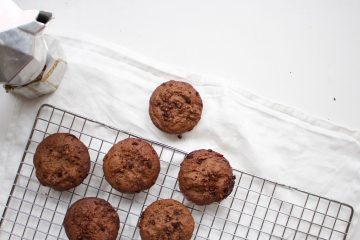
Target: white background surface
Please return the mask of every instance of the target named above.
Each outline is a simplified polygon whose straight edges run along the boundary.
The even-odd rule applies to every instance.
[[[241,82],[242,87],[257,94],[281,103],[295,107],[313,115],[323,118],[352,129],[360,130],[360,113],[359,109],[360,95],[360,1],[332,0],[264,1],[196,1],[184,0],[175,2],[163,0],[149,1],[123,1],[115,0],[109,1],[83,0],[76,1],[34,0],[16,0],[23,9],[35,8],[54,12],[55,19],[49,27],[49,32],[83,32],[94,35],[124,46],[153,59],[191,71],[215,75]],[[0,110],[11,109],[12,103],[11,98],[4,93],[0,93]],[[2,114],[0,121],[0,138],[4,135],[7,117]],[[360,239],[360,226],[357,231],[353,239]]]

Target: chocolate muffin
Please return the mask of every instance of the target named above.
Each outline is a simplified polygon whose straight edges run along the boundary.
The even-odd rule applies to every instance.
[[[190,240],[195,226],[194,220],[190,212],[184,205],[177,201],[172,199],[165,199],[163,200],[159,200],[154,202],[146,208],[146,210],[142,213],[139,224],[141,239],[144,240],[156,240],[160,239],[169,240]]]
[[[65,216],[64,223],[65,232],[70,240],[80,240],[78,239],[87,240],[116,240],[120,224],[119,216],[111,204],[106,201],[102,199],[93,197],[81,199],[74,203],[68,210]]]
[[[206,205],[215,202],[219,202],[227,197],[232,192],[235,181],[235,177],[233,174],[232,169],[228,161],[220,154],[211,150],[198,150],[192,152],[186,156],[185,160],[181,164],[181,165],[178,177],[179,185],[181,191],[187,199],[199,205]]]
[[[73,135],[68,133],[55,133],[45,138],[37,147],[34,157],[34,164],[36,171],[36,177],[42,185],[47,186],[60,191],[68,190],[77,186],[87,177],[90,169],[90,156],[87,147],[77,138]]]
[[[200,120],[203,106],[202,100],[198,92],[189,84],[185,82],[171,80],[162,84],[155,89],[150,99],[149,110],[150,118],[156,127],[165,132],[175,134],[180,134],[192,130]]]
[[[134,193],[150,188],[155,183],[160,171],[160,163],[158,155],[150,144],[143,140],[132,138],[128,138],[117,143],[111,148],[104,158],[103,168],[104,174],[106,179],[112,187],[121,192]]]

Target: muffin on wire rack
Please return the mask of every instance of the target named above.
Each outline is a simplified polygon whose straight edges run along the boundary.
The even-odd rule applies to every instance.
[[[187,199],[199,205],[206,205],[215,202],[220,202],[229,196],[234,188],[235,180],[232,169],[228,161],[224,157],[223,155],[212,150],[205,150],[203,149],[194,151],[187,155],[183,162],[181,164],[178,176],[179,186],[181,191]]]
[[[102,199],[93,197],[87,197],[79,200],[72,205],[68,210],[65,216],[64,221],[64,228],[69,240],[80,240],[78,239],[97,240],[103,239],[110,240],[116,240],[120,225],[119,217],[115,209],[106,201]]]
[[[36,171],[36,177],[42,185],[47,186],[59,191],[65,191],[80,185],[87,176],[88,176],[90,168],[90,156],[87,148],[78,138],[71,134],[67,133],[55,133],[45,138],[38,146],[34,155],[34,164]]]
[[[190,212],[184,205],[177,201],[172,199],[164,199],[156,201],[149,205],[141,215],[139,224],[141,239],[144,240],[153,240],[158,239],[177,240],[181,239],[184,240],[190,240],[195,227],[195,223],[193,218]]]
[[[130,193],[136,193],[149,188],[154,185],[160,172],[160,161],[156,152],[150,144],[141,139],[132,138],[128,138],[115,144],[108,152],[104,158],[103,163],[103,169],[105,178],[113,188],[121,192]]]

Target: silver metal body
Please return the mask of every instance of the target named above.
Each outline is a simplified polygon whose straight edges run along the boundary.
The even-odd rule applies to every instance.
[[[30,98],[41,96],[55,91],[60,83],[66,68],[66,63],[64,59],[64,55],[59,44],[55,40],[45,36],[43,32],[48,21],[51,21],[51,13],[39,12],[38,16],[30,22],[7,30],[0,33],[0,83],[4,84],[6,90]]]
[[[0,81],[12,86],[20,86],[25,84],[39,76],[45,65],[47,54],[47,47],[42,32],[45,27],[44,23],[39,22],[34,19],[34,21],[23,26],[0,33],[0,39],[1,43],[0,48],[0,71],[1,69]]]

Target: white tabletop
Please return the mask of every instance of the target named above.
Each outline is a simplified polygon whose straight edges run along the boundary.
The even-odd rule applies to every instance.
[[[91,0],[65,1],[49,0],[15,0],[24,9],[39,9],[53,12],[55,19],[49,26],[50,30],[80,32],[94,35],[124,46],[155,60],[194,72],[204,73],[240,81],[243,88],[277,102],[295,107],[318,117],[329,120],[348,128],[360,130],[360,113],[359,109],[360,97],[360,0],[303,0],[299,1],[277,0],[270,1],[264,0],[252,1],[230,0],[217,1],[201,0],[196,1],[188,0],[177,1],[159,0],[152,1],[138,0],[126,1],[110,0],[106,1]],[[0,110],[8,111],[14,106],[8,95],[0,92]],[[0,138],[4,135],[5,127],[10,120],[6,117],[0,117]],[[360,226],[358,225],[354,239],[360,239]]]

